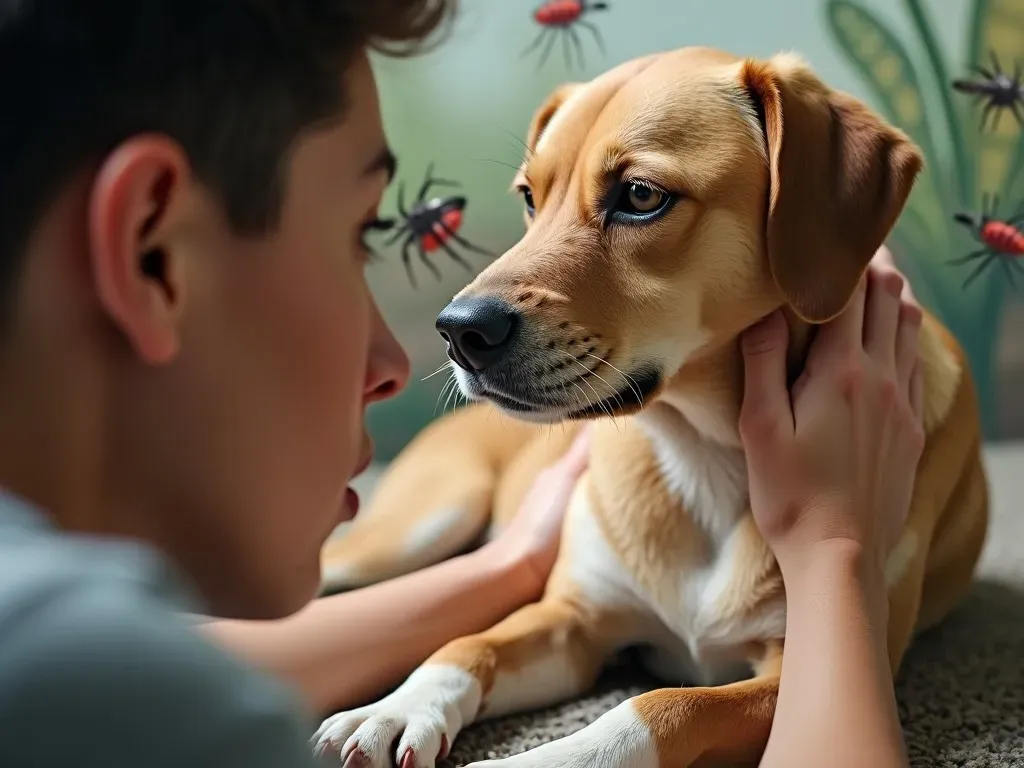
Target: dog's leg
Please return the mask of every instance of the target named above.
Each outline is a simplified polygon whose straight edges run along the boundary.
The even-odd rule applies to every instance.
[[[380,702],[326,719],[314,737],[316,754],[338,754],[340,764],[353,768],[420,768],[432,766],[445,755],[460,731],[475,720],[548,705],[575,696],[593,683],[606,656],[612,651],[607,642],[616,636],[615,627],[624,623],[620,617],[606,615],[566,595],[549,595],[543,601],[523,608],[484,633],[452,641],[424,663],[400,687]]]
[[[772,646],[764,659],[755,665],[756,677],[724,686],[660,689],[631,698],[607,712],[590,725],[567,737],[509,758],[474,763],[465,768],[686,768],[693,766],[730,765],[757,765],[767,743],[777,700],[782,660],[781,646]]]
[[[916,634],[940,622],[958,605],[973,583],[973,575],[985,543],[988,515],[988,489],[979,454],[967,460],[964,470],[948,494],[938,495],[947,489],[929,478],[930,487],[936,489],[936,495],[914,498],[905,532],[888,558],[888,574],[891,586],[887,643],[891,668],[894,675],[898,672],[905,654]],[[942,504],[943,512],[937,523],[933,522],[935,514],[931,506]]]
[[[324,593],[361,587],[399,576],[442,561],[472,547],[487,527],[501,475],[517,455],[542,433],[534,427],[503,420],[488,407],[470,406],[434,422],[412,441],[383,475],[367,509],[343,532],[330,540],[321,551]]]

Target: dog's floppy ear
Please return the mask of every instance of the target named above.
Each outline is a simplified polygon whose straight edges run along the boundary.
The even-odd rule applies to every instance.
[[[781,54],[766,62],[744,61],[740,71],[741,83],[757,109],[766,140],[770,175],[766,242],[771,273],[790,307],[802,320],[819,323],[832,318],[844,309],[874,253],[884,242],[904,206],[923,163],[921,153],[901,131],[888,125],[858,100],[828,88],[796,57]]]
[[[543,132],[559,109],[580,85],[579,83],[565,83],[554,90],[535,113],[531,121],[527,134],[526,144],[531,151],[535,149]]]

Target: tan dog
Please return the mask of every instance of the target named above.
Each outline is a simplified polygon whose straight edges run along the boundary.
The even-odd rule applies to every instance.
[[[781,305],[789,309],[794,373],[802,364],[813,326],[839,313],[896,220],[921,167],[921,155],[908,139],[853,99],[830,89],[793,55],[754,62],[709,49],[689,48],[629,62],[588,83],[563,86],[538,111],[529,130],[529,151],[516,181],[527,199],[527,234],[456,297],[438,319],[464,393],[493,404],[472,406],[439,421],[410,446],[386,477],[364,529],[325,551],[325,572],[339,584],[381,578],[439,559],[472,542],[493,512],[499,519],[514,511],[537,470],[565,450],[575,430],[547,425],[607,416],[596,427],[590,469],[579,484],[566,517],[561,552],[544,597],[481,634],[456,640],[438,651],[385,700],[327,719],[317,735],[360,766],[427,767],[471,721],[561,702],[588,689],[611,653],[627,645],[648,646],[652,671],[687,687],[658,690],[629,700],[569,737],[494,764],[512,767],[651,768],[758,761],[769,734],[778,689],[785,624],[785,597],[778,567],[750,516],[745,464],[737,424],[743,386],[739,332]],[[988,507],[975,394],[962,351],[932,317],[926,317],[921,332],[927,438],[907,526],[888,563],[891,609],[887,643],[895,670],[916,631],[941,619],[967,591],[986,536]]]

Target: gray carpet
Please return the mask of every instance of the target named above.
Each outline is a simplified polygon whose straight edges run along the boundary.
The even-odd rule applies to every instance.
[[[986,456],[994,493],[993,523],[976,586],[962,606],[941,625],[920,637],[909,652],[897,682],[901,716],[913,766],[964,766],[1024,766],[1024,507],[1024,445],[992,446]],[[554,708],[471,726],[459,736],[445,768],[463,765],[474,760],[509,756],[574,732],[630,696],[658,686],[624,659],[609,669],[592,695]]]

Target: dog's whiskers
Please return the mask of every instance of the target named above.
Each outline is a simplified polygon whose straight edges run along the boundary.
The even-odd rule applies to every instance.
[[[451,373],[449,379],[445,381],[440,390],[437,398],[435,402],[434,415],[436,418],[438,407],[440,406],[441,400],[444,395],[447,388],[450,383],[452,374],[454,376],[454,372]]]
[[[486,158],[474,158],[475,161],[482,162],[489,162],[498,164],[506,167],[518,172],[521,170],[520,166],[516,166],[506,162],[501,161],[496,159]]]
[[[586,374],[591,372],[573,355],[563,350],[556,350],[565,356],[573,363],[581,367]],[[597,401],[601,401],[602,399],[599,394],[590,382],[585,378],[581,376],[580,379],[582,379],[592,391]]]
[[[446,361],[439,366],[435,371],[426,376],[421,379],[421,381],[425,381],[440,373],[446,369],[450,367],[450,362],[446,360]]]
[[[558,350],[569,358],[587,374],[592,374],[596,376],[607,386],[612,393],[612,395],[622,405],[621,395],[602,377],[595,372],[591,371],[575,356],[563,350]],[[597,403],[601,403],[601,409],[612,421],[618,430],[618,423],[613,412],[607,403],[604,402],[606,398],[602,398],[594,387],[587,378],[581,377],[594,394]],[[594,404],[588,402],[588,406]]]
[[[442,396],[445,398],[441,413],[444,413],[447,409],[448,403],[451,398],[453,392],[458,389],[458,384],[455,371],[452,370],[448,379],[442,388],[437,401],[440,402]]]
[[[452,384],[445,402],[446,411],[451,400],[453,411],[458,405],[458,399],[462,389],[458,386],[458,382],[453,371]]]
[[[629,375],[619,369],[608,361],[598,356],[591,353],[585,353],[589,356],[610,367],[620,375],[631,389],[636,396],[639,404],[643,402],[643,398],[638,385],[636,383]]]

